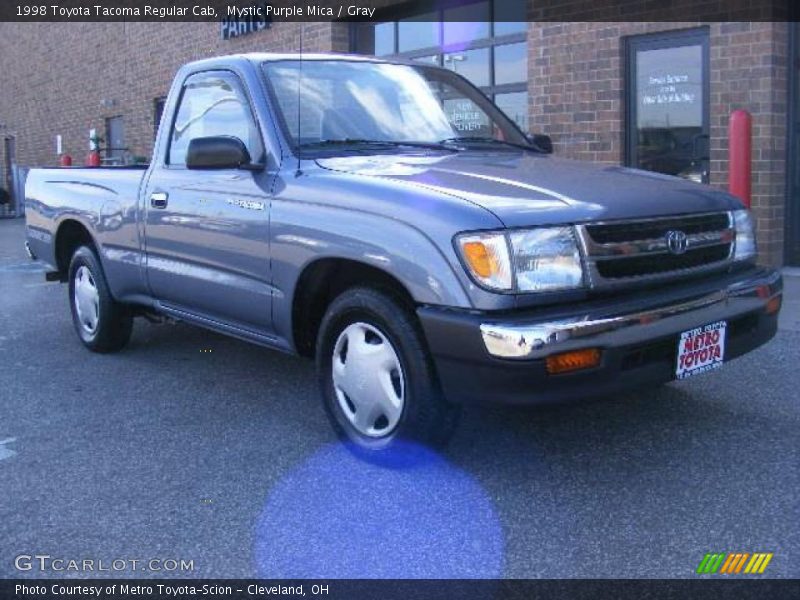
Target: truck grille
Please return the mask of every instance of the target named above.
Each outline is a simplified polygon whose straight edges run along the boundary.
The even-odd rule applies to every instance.
[[[673,217],[643,221],[631,221],[611,223],[587,225],[586,228],[594,241],[599,244],[627,242],[634,240],[642,240],[663,238],[669,230],[680,230],[687,234],[693,234],[727,229],[730,225],[728,213],[714,213],[694,216],[687,216]]]
[[[591,286],[595,288],[609,287],[632,282],[667,280],[684,276],[690,273],[701,273],[726,268],[731,261],[735,232],[729,213],[724,212],[579,225],[577,231],[583,246]]]

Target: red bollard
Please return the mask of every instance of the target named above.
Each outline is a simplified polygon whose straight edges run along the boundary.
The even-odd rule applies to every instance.
[[[60,156],[59,161],[59,165],[62,167],[68,167],[72,166],[72,158],[69,154],[64,154]]]
[[[93,150],[87,155],[86,162],[86,166],[91,167],[97,167],[101,166],[100,154],[97,150]]]
[[[752,140],[752,117],[746,110],[736,110],[731,113],[729,128],[729,191],[743,202],[747,208],[751,208],[751,187],[752,171],[751,162]]]

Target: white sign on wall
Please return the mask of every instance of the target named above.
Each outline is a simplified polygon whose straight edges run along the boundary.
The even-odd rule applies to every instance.
[[[642,51],[637,53],[637,127],[642,128],[677,127],[698,127],[702,124],[703,104],[703,67],[702,48],[699,44]]]

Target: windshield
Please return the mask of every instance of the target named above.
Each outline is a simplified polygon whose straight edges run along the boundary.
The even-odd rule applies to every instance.
[[[434,147],[453,143],[518,145],[529,148],[528,142],[511,120],[489,101],[483,93],[458,75],[449,71],[432,67],[338,60],[313,60],[301,61],[296,59],[264,63],[266,77],[281,115],[282,124],[294,147],[302,152],[326,150],[336,152],[366,144],[373,150],[386,146],[407,144],[411,147]]]

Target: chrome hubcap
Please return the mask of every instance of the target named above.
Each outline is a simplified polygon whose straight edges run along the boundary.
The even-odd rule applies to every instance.
[[[79,322],[84,331],[92,336],[97,328],[99,317],[99,293],[91,272],[87,266],[80,266],[75,274],[74,291],[74,302]]]
[[[343,329],[336,342],[333,353],[332,368],[334,389],[340,408],[349,421],[360,433],[372,437],[386,436],[394,430],[398,423],[404,407],[404,378],[401,365],[396,351],[386,336],[373,326],[359,321]]]

